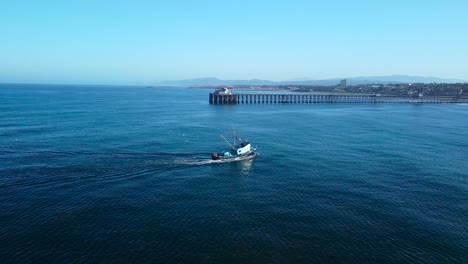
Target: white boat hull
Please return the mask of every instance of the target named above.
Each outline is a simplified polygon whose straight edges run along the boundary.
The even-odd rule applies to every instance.
[[[233,162],[253,159],[259,155],[259,154],[254,151],[250,151],[248,154],[236,156],[222,157],[219,158],[211,161],[213,163],[218,163]]]

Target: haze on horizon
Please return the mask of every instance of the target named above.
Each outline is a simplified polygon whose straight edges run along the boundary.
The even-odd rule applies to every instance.
[[[0,82],[36,83],[151,84],[159,81],[211,77],[226,79],[264,79],[276,81],[363,76],[401,75],[429,76],[468,80],[468,18],[465,13],[468,8],[468,2],[459,0],[445,1],[381,1],[361,0],[303,1],[295,0],[278,2],[270,1],[164,1],[72,1],[18,1],[0,2],[0,29],[2,36],[0,43]]]

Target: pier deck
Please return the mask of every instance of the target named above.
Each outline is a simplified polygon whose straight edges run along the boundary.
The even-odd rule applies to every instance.
[[[209,93],[209,103],[212,104],[378,104],[401,103],[422,103],[429,104],[464,103],[468,103],[468,98],[462,97],[403,97],[387,96],[365,95],[352,95],[348,94],[344,95],[334,94],[223,94]]]

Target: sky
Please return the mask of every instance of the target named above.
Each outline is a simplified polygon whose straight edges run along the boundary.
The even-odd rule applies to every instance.
[[[265,79],[278,81],[353,77],[359,76],[404,75],[430,76],[468,80],[468,0],[425,1],[411,0],[327,0],[249,1],[239,0],[153,1],[85,0],[75,1],[29,0],[0,0],[0,83],[147,84],[153,84],[159,81],[211,77],[226,79]]]

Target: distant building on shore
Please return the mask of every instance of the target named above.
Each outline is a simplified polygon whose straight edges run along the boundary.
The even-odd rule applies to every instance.
[[[342,79],[340,82],[341,89],[342,88],[346,88],[347,84],[347,80],[346,79]]]

